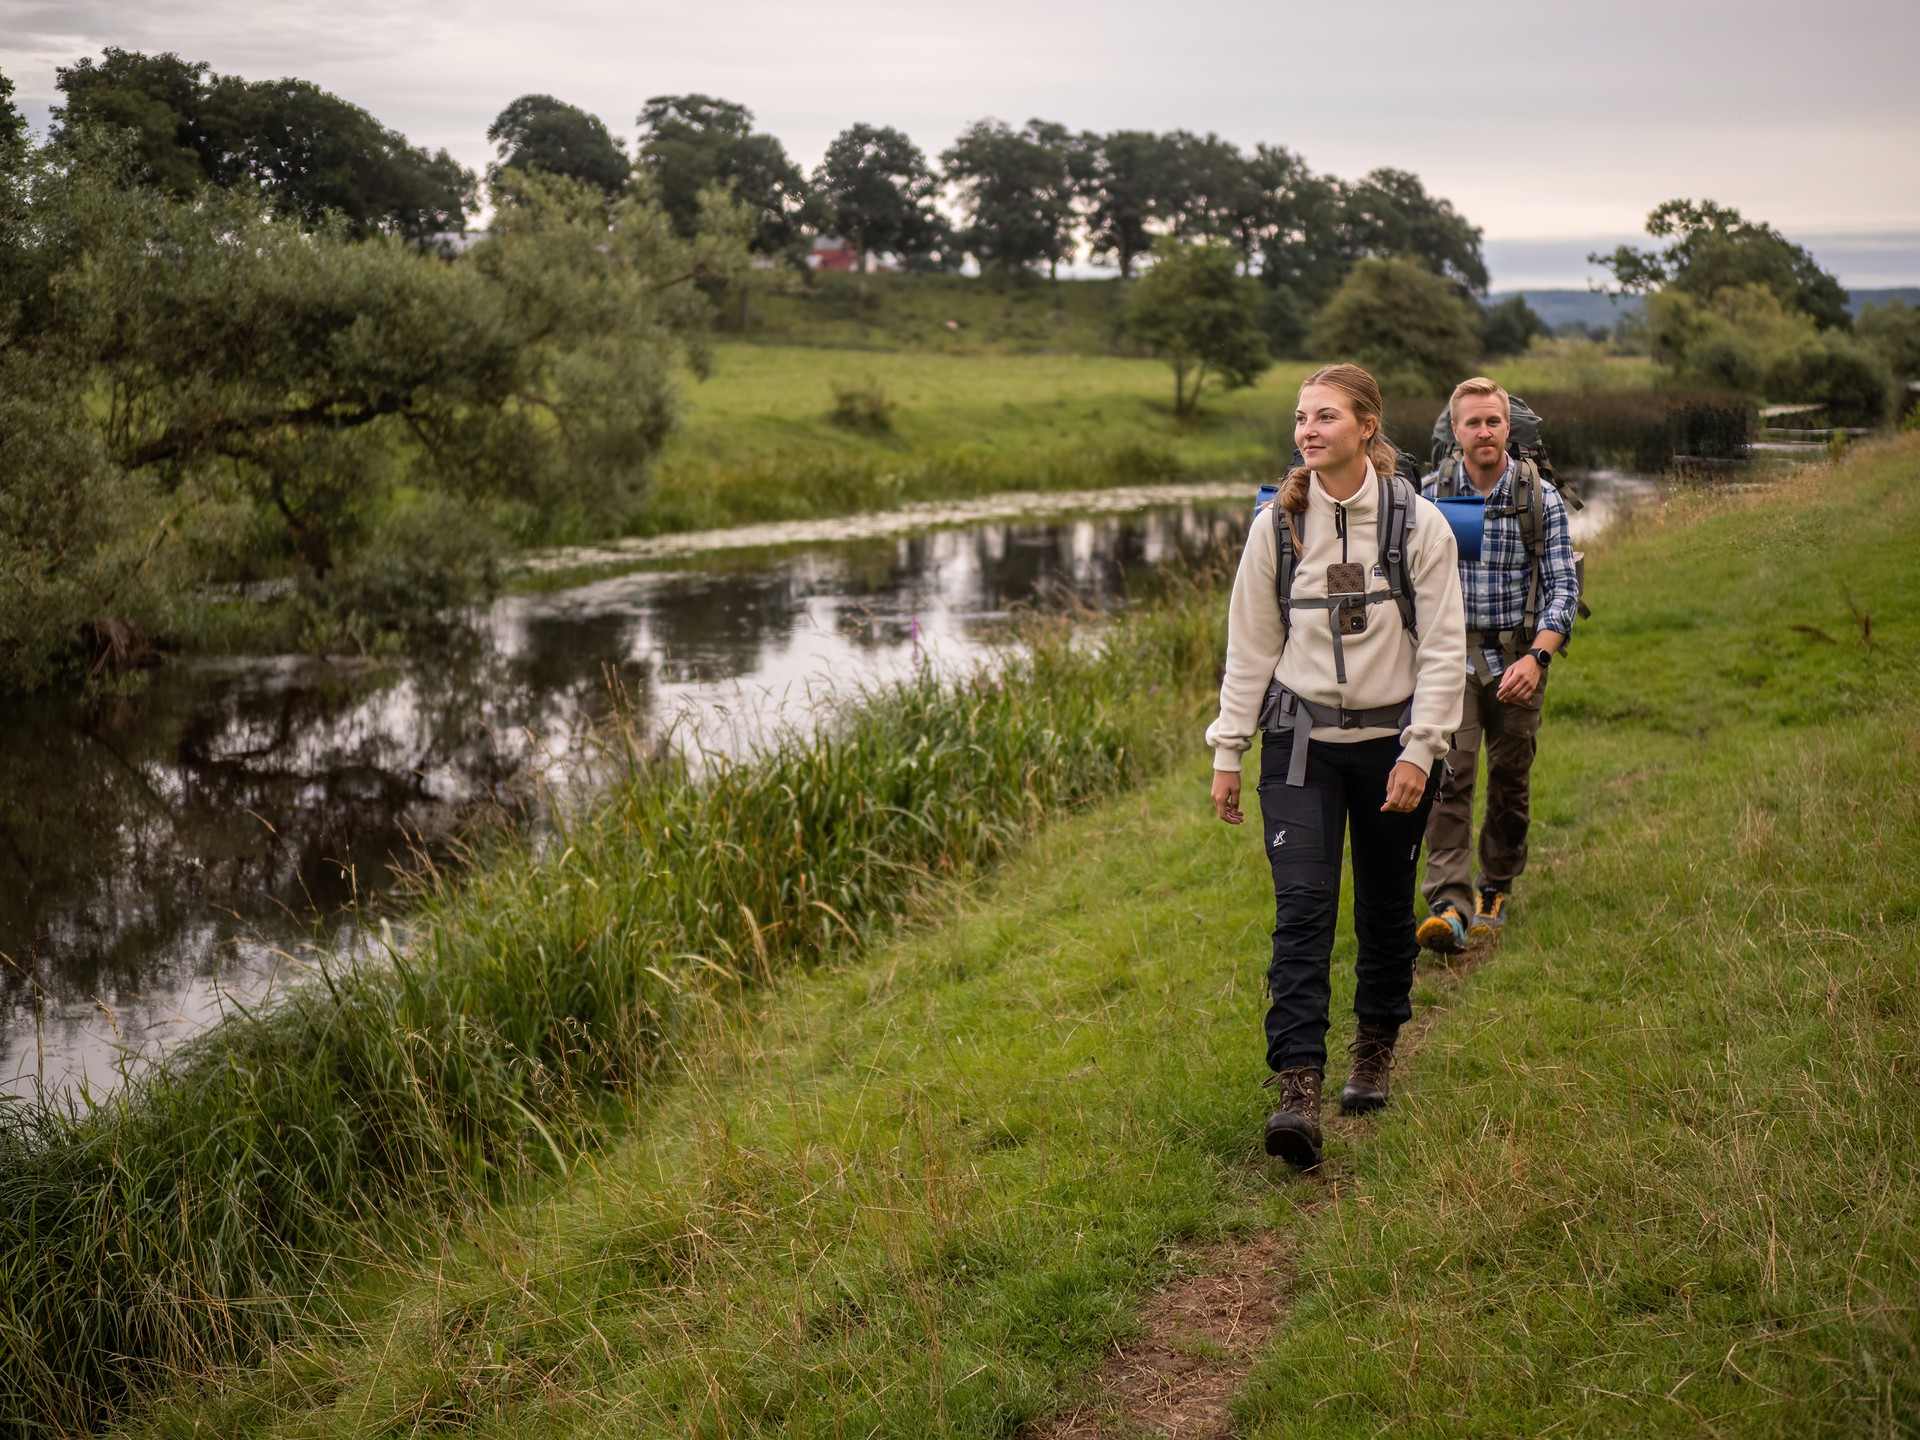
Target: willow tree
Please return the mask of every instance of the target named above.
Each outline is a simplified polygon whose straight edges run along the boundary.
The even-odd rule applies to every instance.
[[[673,372],[681,358],[703,367],[709,306],[702,280],[726,281],[742,267],[752,218],[721,194],[704,197],[696,233],[684,237],[644,186],[611,203],[597,187],[533,173],[489,240],[455,263],[427,257],[394,236],[353,237],[345,219],[324,219],[312,229],[280,216],[257,191],[201,189],[182,199],[125,180],[126,148],[44,154],[8,187],[8,203],[32,222],[7,226],[0,368],[17,378],[17,403],[36,406],[35,433],[78,436],[70,447],[15,440],[0,448],[0,516],[40,514],[35,497],[62,489],[61,450],[98,460],[98,482],[122,499],[96,511],[96,533],[15,537],[35,557],[0,572],[0,612],[44,615],[21,655],[81,630],[114,595],[73,593],[53,609],[21,602],[54,593],[56,572],[95,573],[102,544],[122,552],[135,543],[114,517],[164,510],[148,570],[213,510],[248,512],[201,558],[201,571],[231,574],[242,560],[232,549],[278,541],[312,585],[325,585],[399,505],[430,502],[438,517],[415,528],[415,539],[436,544],[458,523],[477,536],[506,508],[522,533],[610,524],[633,510],[674,418]]]

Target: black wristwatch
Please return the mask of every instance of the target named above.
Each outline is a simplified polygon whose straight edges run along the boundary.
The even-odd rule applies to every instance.
[[[1551,652],[1541,646],[1529,650],[1527,654],[1532,657],[1543,671],[1547,670],[1551,663],[1553,657]]]

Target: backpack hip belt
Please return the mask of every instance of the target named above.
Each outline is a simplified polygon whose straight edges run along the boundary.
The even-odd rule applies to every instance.
[[[1301,697],[1277,680],[1270,683],[1260,712],[1259,727],[1264,733],[1292,732],[1292,745],[1286,783],[1294,787],[1304,787],[1307,751],[1313,726],[1344,729],[1391,728],[1402,731],[1411,721],[1413,705],[1412,696],[1398,704],[1354,710],[1319,703]]]

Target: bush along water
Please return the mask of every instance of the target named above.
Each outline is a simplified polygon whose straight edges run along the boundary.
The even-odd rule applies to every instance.
[[[790,733],[750,760],[709,757],[698,773],[673,758],[636,752],[627,776],[592,807],[482,860],[463,880],[428,884],[406,944],[375,960],[339,960],[260,1014],[236,1014],[109,1094],[8,1102],[0,1112],[0,1413],[56,1434],[88,1427],[147,1380],[244,1359],[302,1324],[327,1322],[326,1284],[379,1248],[433,1237],[433,1222],[570,1163],[673,1052],[675,1033],[747,988],[859,948],[946,884],[977,872],[1054,813],[1102,798],[1163,768],[1203,706],[1222,639],[1211,581],[1120,618],[1090,642],[1063,625],[1040,627],[996,669],[843,697],[814,734]]]

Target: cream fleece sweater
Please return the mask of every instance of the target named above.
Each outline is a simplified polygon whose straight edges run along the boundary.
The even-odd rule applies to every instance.
[[[1402,757],[1425,770],[1448,751],[1450,737],[1460,720],[1466,658],[1463,603],[1453,533],[1433,503],[1417,498],[1408,536],[1408,571],[1414,590],[1419,641],[1406,630],[1394,603],[1369,605],[1366,632],[1342,638],[1348,683],[1337,683],[1329,611],[1294,608],[1289,636],[1283,636],[1275,589],[1277,554],[1270,511],[1256,513],[1240,562],[1230,602],[1227,648],[1218,717],[1206,731],[1216,770],[1236,772],[1255,732],[1265,692],[1274,678],[1305,699],[1358,711],[1413,700],[1411,722],[1401,734]],[[1350,559],[1365,564],[1369,591],[1384,589],[1377,532],[1378,481],[1370,463],[1365,484],[1344,505],[1329,498],[1316,474],[1310,481],[1307,513],[1294,521],[1302,540],[1293,586],[1294,599],[1326,597],[1328,565]],[[1393,736],[1393,728],[1341,729],[1316,726],[1311,742],[1352,742]],[[1343,509],[1346,533],[1344,544],[1338,532]]]

